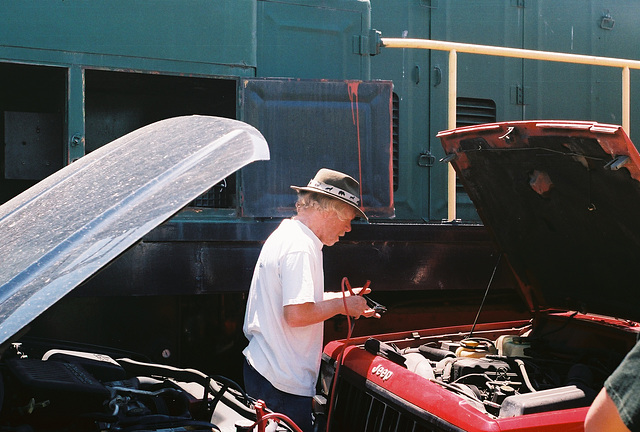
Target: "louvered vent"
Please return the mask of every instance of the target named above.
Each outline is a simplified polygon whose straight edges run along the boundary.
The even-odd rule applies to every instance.
[[[462,97],[457,98],[457,104],[456,113],[457,117],[456,126],[458,127],[475,125],[496,122],[496,105],[494,101],[489,99],[466,98]]]
[[[399,98],[397,94],[393,92],[392,99],[392,143],[393,153],[392,157],[393,171],[393,190],[396,191],[398,190],[399,173],[398,175],[399,167]]]
[[[234,208],[235,204],[236,189],[235,184],[235,173],[233,174],[217,184],[208,191],[203,194],[190,203],[190,206],[194,207],[217,208]]]
[[[494,101],[489,99],[467,98],[462,97],[457,98],[456,111],[456,127],[469,126],[496,122],[496,105]],[[465,193],[464,189],[456,173],[456,193]]]

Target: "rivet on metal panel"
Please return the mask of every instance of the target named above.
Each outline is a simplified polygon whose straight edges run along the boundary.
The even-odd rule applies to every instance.
[[[71,139],[71,143],[70,143],[72,147],[75,147],[81,144],[82,142],[82,136],[77,134],[74,134]]]

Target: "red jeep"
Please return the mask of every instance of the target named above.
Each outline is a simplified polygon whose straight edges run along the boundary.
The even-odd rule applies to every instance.
[[[532,313],[531,320],[475,324],[413,331],[328,343],[323,354],[320,391],[315,400],[326,416],[328,431],[392,431],[396,432],[473,431],[582,431],[586,411],[605,380],[639,338],[640,294],[635,266],[640,264],[640,156],[621,127],[590,122],[560,121],[529,121],[480,125],[441,132],[439,136],[448,157],[500,251],[499,265],[508,265]]]

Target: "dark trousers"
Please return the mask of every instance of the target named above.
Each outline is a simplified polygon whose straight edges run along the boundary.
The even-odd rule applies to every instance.
[[[244,366],[244,379],[245,389],[248,395],[256,399],[259,399],[265,402],[267,408],[273,412],[283,414],[290,418],[297,426],[305,432],[312,432],[312,398],[308,397],[290,394],[279,390],[273,386],[270,382],[255,370],[245,359]]]

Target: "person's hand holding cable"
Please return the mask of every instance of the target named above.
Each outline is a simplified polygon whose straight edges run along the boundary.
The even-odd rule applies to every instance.
[[[357,288],[350,288],[346,291],[338,293],[325,293],[330,294],[334,297],[342,299],[345,311],[344,314],[355,318],[363,317],[368,318],[372,317],[377,318],[381,317],[377,311],[369,305],[369,301],[363,296],[371,292],[371,290],[366,283],[365,286]]]
[[[359,288],[352,288],[347,278],[345,277],[342,282],[342,291],[343,301],[347,316],[352,316],[359,319],[359,316],[380,318],[382,313],[386,312],[386,308],[380,304],[366,296],[372,291],[369,287],[371,281],[367,281],[363,287]],[[351,301],[355,301],[355,298],[362,298],[366,303],[367,308],[358,315],[355,314],[348,302]],[[356,306],[362,307],[362,301],[357,301]],[[350,298],[353,300],[348,300]]]
[[[366,299],[358,295],[349,295],[344,299],[346,304],[345,309],[345,315],[347,314],[352,317],[356,318],[363,317],[375,317],[380,318],[380,316],[372,309],[368,306]]]

